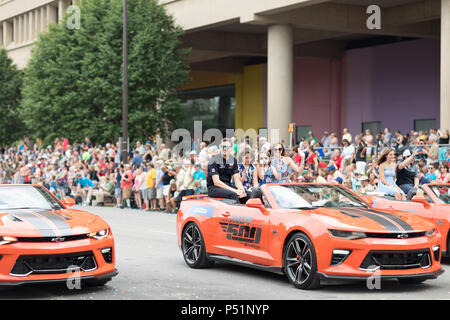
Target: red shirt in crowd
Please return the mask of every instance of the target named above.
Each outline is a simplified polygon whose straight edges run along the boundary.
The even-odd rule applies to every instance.
[[[341,165],[342,161],[342,157],[340,156],[335,156],[331,158],[335,163],[337,167],[337,169],[339,169]]]
[[[133,174],[131,170],[127,170],[129,171],[125,171],[121,181],[121,188],[131,188],[133,183],[132,178],[133,180]],[[130,181],[125,181],[124,178],[126,178]]]

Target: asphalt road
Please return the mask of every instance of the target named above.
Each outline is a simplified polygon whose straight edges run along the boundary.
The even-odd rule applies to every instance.
[[[187,267],[177,246],[175,229],[176,215],[170,215],[158,212],[143,212],[136,210],[124,210],[113,208],[90,207],[82,208],[101,216],[109,223],[115,236],[116,246],[116,266],[120,274],[103,287],[86,287],[79,290],[69,290],[63,285],[36,285],[0,290],[0,299],[96,300],[101,299],[161,299],[165,300],[206,299],[230,300],[237,299],[282,299],[309,300],[340,299],[344,300],[359,299],[391,300],[396,299],[450,299],[450,259],[445,259],[442,267],[447,271],[437,279],[414,285],[403,285],[394,280],[382,282],[380,290],[369,290],[364,282],[326,285],[317,290],[305,291],[295,289],[284,276],[261,271],[223,264],[216,264],[214,268],[197,270]]]

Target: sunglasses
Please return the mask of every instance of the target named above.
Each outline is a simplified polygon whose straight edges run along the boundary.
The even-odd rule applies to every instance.
[[[284,149],[282,148],[274,148],[275,151],[281,151]]]
[[[232,146],[224,145],[219,146],[223,149],[230,149],[231,147]]]

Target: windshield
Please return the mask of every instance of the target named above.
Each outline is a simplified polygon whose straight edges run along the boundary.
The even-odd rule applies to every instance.
[[[10,209],[42,209],[53,210],[64,209],[59,203],[49,192],[44,189],[40,187],[32,186],[15,186],[13,187],[0,187],[0,210]]]
[[[343,207],[359,207],[368,208],[366,204],[357,197],[344,188],[337,185],[305,185],[274,185],[269,187],[270,190],[280,208],[291,209],[310,209],[322,207],[336,208]]]
[[[430,188],[436,195],[441,202],[441,203],[450,204],[450,184],[446,184],[448,185],[429,185]]]

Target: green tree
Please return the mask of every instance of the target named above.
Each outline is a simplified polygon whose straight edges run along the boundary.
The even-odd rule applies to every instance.
[[[122,0],[85,0],[79,4],[81,12],[81,28],[71,30],[66,23],[70,16],[66,15],[61,25],[52,25],[48,33],[42,34],[34,49],[25,73],[24,96],[23,102],[26,122],[33,131],[35,136],[41,138],[47,143],[62,135],[73,141],[80,141],[87,135],[96,143],[114,142],[122,133]],[[174,21],[155,0],[130,0],[129,5],[129,135],[131,140],[144,139],[156,134],[167,136],[169,130],[173,129],[176,120],[180,115],[180,100],[178,93],[180,86],[188,80],[187,49],[180,48],[179,38],[182,33],[182,29],[175,25]]]
[[[25,132],[25,128],[20,111],[21,90],[23,78],[22,72],[18,70],[9,57],[8,57],[5,49],[0,49],[0,145],[9,145],[21,138]]]

